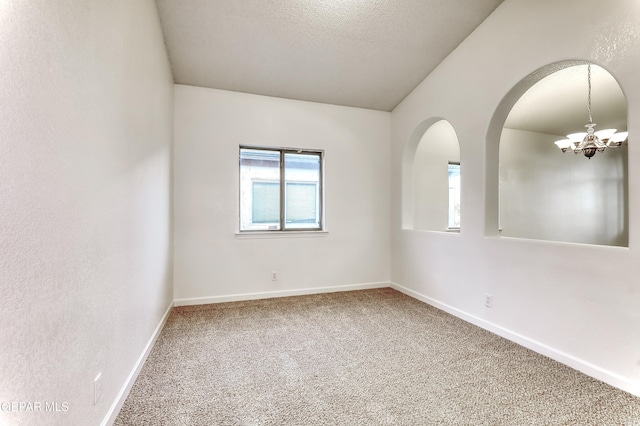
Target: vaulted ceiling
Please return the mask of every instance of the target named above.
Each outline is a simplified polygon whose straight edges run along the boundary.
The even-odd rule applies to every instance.
[[[577,132],[586,132],[585,125],[588,120],[588,82],[587,65],[582,64],[568,67],[555,72],[540,80],[526,91],[513,107],[505,123],[506,127],[556,135],[564,135]],[[607,70],[592,64],[592,110],[593,122],[597,124],[596,130],[614,128],[620,131],[627,131],[627,102],[619,83]]]
[[[175,83],[293,99],[390,111],[408,94],[504,0],[156,0]],[[561,135],[572,129],[582,131],[586,117],[586,65],[564,69],[538,82],[518,101],[506,122],[507,127]],[[607,127],[626,129],[626,101],[615,79],[603,69],[593,66],[593,98],[594,120],[600,129]]]
[[[175,83],[294,99],[390,111],[410,92],[492,12],[504,0],[157,0],[158,7]]]

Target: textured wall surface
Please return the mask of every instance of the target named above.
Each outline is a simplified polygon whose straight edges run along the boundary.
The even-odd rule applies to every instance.
[[[0,311],[0,425],[97,425],[104,419],[136,361],[171,302],[170,167],[173,86],[154,1],[138,1],[33,0],[0,2],[0,249],[0,291],[3,307]],[[102,371],[104,395],[94,407],[93,380]],[[26,406],[6,406],[6,402],[31,403],[31,410]]]
[[[640,254],[637,247],[640,242],[640,189],[639,148],[633,137],[640,129],[636,120],[640,106],[640,82],[636,76],[640,65],[640,4],[635,0],[568,0],[561,2],[517,0],[507,0],[392,112],[392,280],[424,298],[470,320],[634,393],[640,396],[640,281]],[[591,61],[607,69],[619,82],[627,98],[629,117],[629,248],[547,242],[498,237],[498,145],[503,122],[516,99],[504,99],[519,82],[533,72],[549,64],[571,59]],[[452,123],[460,140],[462,172],[462,229],[460,235],[402,230],[401,191],[403,150],[420,124],[433,117],[446,118]],[[484,307],[484,293],[493,294],[493,309]]]
[[[390,113],[274,98],[187,86],[175,85],[174,180],[174,279],[176,300],[192,298],[211,298],[242,294],[297,290],[389,281],[389,151]],[[239,226],[239,178],[238,157],[240,144],[248,145],[321,149],[325,151],[325,202],[327,234],[319,236],[256,238],[240,238],[235,235]],[[278,281],[271,281],[271,271],[279,271]]]

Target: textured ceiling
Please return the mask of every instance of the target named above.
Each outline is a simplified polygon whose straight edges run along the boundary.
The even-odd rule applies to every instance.
[[[188,0],[157,0],[167,48],[176,83],[287,98],[390,111],[412,90],[500,4],[501,0]]]
[[[505,123],[505,127],[557,135],[586,131],[585,126],[588,120],[588,92],[587,65],[583,64],[562,69],[542,79],[525,92],[512,109]],[[601,67],[592,64],[592,112],[593,122],[597,124],[596,129],[615,128],[622,131],[627,130],[627,103],[621,88],[613,76]]]

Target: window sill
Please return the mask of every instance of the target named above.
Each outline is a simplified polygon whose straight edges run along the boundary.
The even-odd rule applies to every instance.
[[[318,231],[254,231],[236,232],[235,236],[238,239],[261,239],[284,238],[306,238],[325,237],[328,235],[328,231],[324,230]]]

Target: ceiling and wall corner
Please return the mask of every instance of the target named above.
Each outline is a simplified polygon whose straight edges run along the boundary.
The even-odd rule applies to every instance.
[[[410,92],[492,12],[504,0],[406,0],[390,2],[383,0],[251,0],[235,1],[213,0],[157,0],[167,48],[176,84],[181,84],[386,111],[390,111]]]

